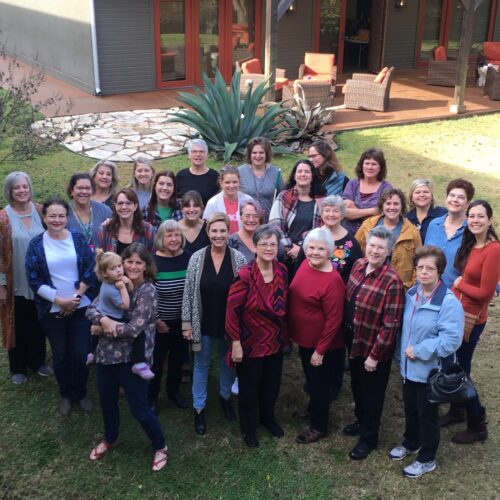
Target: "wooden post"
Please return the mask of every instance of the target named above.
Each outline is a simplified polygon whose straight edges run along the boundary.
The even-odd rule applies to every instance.
[[[267,95],[267,99],[270,101],[275,101],[275,79],[277,63],[278,31],[278,0],[266,0],[265,9],[265,67],[264,69],[266,77],[270,77],[269,84],[271,88]]]
[[[458,56],[456,80],[453,103],[449,109],[451,113],[459,114],[466,112],[466,107],[464,103],[468,71],[469,57],[471,49],[475,17],[475,13],[482,0],[461,0],[464,7],[459,44],[459,52]]]

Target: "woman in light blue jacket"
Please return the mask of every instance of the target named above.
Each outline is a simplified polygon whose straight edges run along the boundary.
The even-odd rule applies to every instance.
[[[406,424],[403,443],[390,451],[389,456],[392,460],[401,460],[410,455],[417,454],[416,460],[403,470],[405,477],[418,477],[436,468],[435,458],[439,443],[440,431],[438,405],[427,402],[426,393],[426,381],[431,370],[440,366],[440,358],[444,358],[454,353],[461,346],[464,324],[464,315],[460,302],[441,280],[441,276],[446,266],[446,257],[440,248],[425,245],[416,250],[414,260],[416,270],[417,284],[407,291],[402,332],[399,341],[396,355],[400,364],[400,371],[403,378],[403,394]]]

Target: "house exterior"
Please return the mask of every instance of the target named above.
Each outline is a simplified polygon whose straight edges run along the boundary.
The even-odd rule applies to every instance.
[[[203,71],[212,77],[217,67],[228,81],[238,60],[254,57],[263,58],[265,24],[265,0],[0,0],[0,28],[7,53],[91,94],[112,94],[189,87],[200,83]],[[287,70],[287,75],[291,80],[296,76],[305,51],[335,53],[339,73],[355,70],[376,71],[385,65],[403,69],[424,67],[435,45],[446,45],[450,54],[457,53],[463,7],[461,0],[281,0],[287,7],[278,24],[278,66]],[[476,13],[472,52],[479,52],[484,40],[500,40],[500,0],[483,0]]]

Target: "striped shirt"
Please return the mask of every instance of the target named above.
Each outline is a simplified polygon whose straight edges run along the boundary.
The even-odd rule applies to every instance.
[[[158,296],[158,318],[164,321],[181,320],[181,315],[184,287],[188,264],[191,254],[185,250],[183,253],[174,257],[167,257],[155,255],[155,261],[157,268],[157,272],[155,280],[155,285]]]

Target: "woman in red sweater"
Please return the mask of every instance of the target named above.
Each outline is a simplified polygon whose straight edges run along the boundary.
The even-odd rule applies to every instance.
[[[317,228],[309,232],[304,241],[303,245],[306,258],[300,266],[289,289],[288,314],[289,335],[299,346],[300,355],[310,397],[307,410],[310,417],[310,427],[296,438],[297,443],[306,444],[316,442],[327,434],[331,383],[334,377],[335,365],[344,363],[344,340],[341,329],[345,294],[345,284],[329,258],[334,248],[334,242],[329,229]]]
[[[286,303],[288,279],[286,267],[277,261],[278,245],[280,233],[269,225],[263,225],[256,229],[253,236],[253,243],[256,249],[256,257],[252,262],[241,269],[229,292],[226,311],[226,331],[233,343],[228,353],[236,366],[239,383],[238,406],[241,430],[245,444],[253,448],[259,445],[255,432],[258,418],[273,436],[280,438],[285,433],[275,420],[274,409],[280,388],[284,345],[287,341],[286,330]]]
[[[457,253],[454,266],[461,271],[461,275],[455,280],[452,290],[459,299],[465,311],[479,316],[468,340],[463,342],[457,353],[458,362],[466,373],[470,375],[473,353],[486,324],[488,312],[488,306],[493,296],[500,277],[500,244],[496,233],[493,227],[493,212],[489,202],[482,200],[476,200],[469,205],[467,212],[467,221],[468,225],[464,232],[462,243]],[[457,433],[452,437],[452,441],[457,444],[469,444],[473,442],[486,440],[488,435],[487,431],[485,410],[478,397],[467,402],[465,408],[461,408],[462,422],[465,415],[465,409],[467,416],[467,427],[464,431]]]

